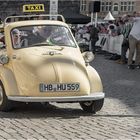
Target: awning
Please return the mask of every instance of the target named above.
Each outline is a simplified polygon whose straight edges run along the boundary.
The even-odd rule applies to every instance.
[[[77,12],[72,11],[71,9],[66,9],[68,10],[65,10],[61,13],[64,17],[66,21],[66,23],[73,24],[86,24],[90,22],[91,21],[90,17],[83,15]]]

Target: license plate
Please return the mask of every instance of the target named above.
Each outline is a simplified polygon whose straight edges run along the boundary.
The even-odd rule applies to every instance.
[[[70,91],[79,91],[80,87],[80,84],[78,83],[65,83],[51,84],[45,84],[41,83],[39,86],[40,90],[40,92],[51,92],[49,91],[55,92]]]

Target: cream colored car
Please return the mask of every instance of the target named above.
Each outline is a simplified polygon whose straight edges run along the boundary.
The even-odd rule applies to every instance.
[[[14,101],[23,102],[39,102],[43,103],[52,102],[78,102],[84,111],[91,112],[97,112],[102,108],[104,100],[105,95],[103,92],[103,88],[101,80],[97,72],[93,67],[89,65],[89,62],[93,60],[93,55],[91,52],[87,52],[81,53],[80,49],[72,34],[70,29],[67,24],[61,21],[49,20],[28,20],[24,21],[18,21],[5,24],[4,29],[6,47],[0,50],[0,111],[7,111],[12,108]]]

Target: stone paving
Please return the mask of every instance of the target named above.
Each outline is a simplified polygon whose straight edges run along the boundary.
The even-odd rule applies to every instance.
[[[140,70],[134,71],[127,70],[126,66],[118,65],[111,61],[105,60],[103,56],[97,56],[93,64],[101,76],[106,94],[104,105],[101,111],[100,111],[95,114],[86,113],[82,111],[78,103],[72,103],[74,104],[67,103],[63,104],[53,103],[47,106],[38,103],[30,104],[22,104],[10,112],[0,112],[0,139],[11,139],[9,140],[15,139],[20,140],[24,139],[35,140],[39,139],[42,140],[101,140],[140,140],[140,92],[139,88],[138,81],[140,81]],[[103,66],[106,69],[101,70]],[[98,65],[99,62],[102,65]]]

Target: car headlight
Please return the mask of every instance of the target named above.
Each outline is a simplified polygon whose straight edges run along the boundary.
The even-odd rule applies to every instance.
[[[91,62],[94,58],[94,54],[91,52],[87,51],[83,53],[82,54],[84,59],[86,63],[87,63]]]
[[[7,64],[9,61],[9,59],[7,55],[2,54],[1,56],[0,54],[0,63],[3,64]]]

